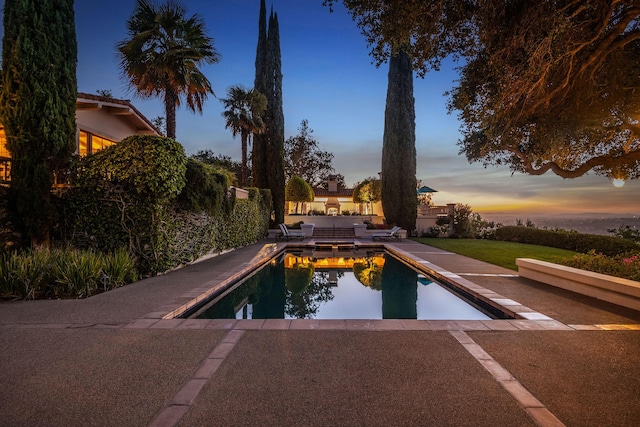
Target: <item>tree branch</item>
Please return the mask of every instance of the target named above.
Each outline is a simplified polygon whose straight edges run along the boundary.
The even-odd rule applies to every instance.
[[[527,174],[534,175],[542,175],[550,170],[555,174],[563,178],[576,178],[582,176],[590,170],[598,167],[602,167],[607,169],[611,169],[623,163],[640,162],[640,150],[633,151],[619,156],[601,156],[593,157],[588,160],[575,169],[564,169],[558,163],[550,161],[543,164],[537,168],[533,165],[530,159],[523,153],[515,147],[512,146],[504,148],[520,159],[522,167]]]

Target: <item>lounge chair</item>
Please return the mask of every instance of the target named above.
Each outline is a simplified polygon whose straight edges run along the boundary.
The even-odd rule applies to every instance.
[[[279,225],[281,232],[277,237],[284,240],[300,239],[303,240],[306,236],[307,235],[303,232],[299,231],[293,231],[288,229],[286,225],[283,223]]]
[[[392,229],[376,232],[371,234],[372,239],[374,240],[400,240],[400,236],[399,232],[401,231],[401,227],[395,225]]]

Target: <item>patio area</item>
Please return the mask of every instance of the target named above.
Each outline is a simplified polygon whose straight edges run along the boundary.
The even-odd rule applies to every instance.
[[[442,274],[475,286],[521,315],[517,319],[480,321],[430,320],[225,320],[172,319],[170,314],[212,289],[266,259],[282,244],[271,239],[196,263],[164,275],[147,279],[88,299],[0,303],[0,414],[1,426],[138,425],[174,426],[285,425],[326,426],[454,425],[635,426],[640,415],[640,312],[517,277],[515,272],[410,241],[384,242],[391,250],[420,259]]]

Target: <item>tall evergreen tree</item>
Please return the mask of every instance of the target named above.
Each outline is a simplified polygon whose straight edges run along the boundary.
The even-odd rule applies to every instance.
[[[261,0],[259,19],[258,40],[256,52],[254,89],[265,95],[268,103],[267,108],[269,108],[269,88],[266,79],[267,31],[265,0]],[[266,154],[266,142],[268,139],[267,132],[254,135],[254,140],[252,152],[252,186],[260,188],[268,188],[265,152]],[[268,109],[263,116],[265,124],[265,131],[269,126]]]
[[[267,109],[265,115],[266,130],[263,135],[254,135],[254,144],[252,160],[253,168],[253,186],[270,189],[272,195],[276,224],[284,221],[285,190],[284,135],[284,117],[282,103],[282,85],[281,58],[278,17],[272,9],[269,20],[268,33],[266,23],[266,9],[264,0],[261,0],[258,42],[256,57],[256,76],[254,84],[254,88],[264,94],[267,98]]]
[[[7,147],[12,156],[11,186],[16,198],[17,212],[30,235],[33,244],[47,243],[52,218],[51,191],[53,180],[53,171],[66,163],[75,149],[75,104],[77,96],[77,84],[76,75],[77,53],[73,0],[6,0],[4,4],[4,35],[3,39],[0,102],[0,119],[4,126],[7,139]]]
[[[408,54],[401,47],[398,52],[390,56],[383,142],[381,178],[383,210],[388,223],[398,225],[410,232],[415,229],[417,212],[416,176],[415,119],[412,62]]]
[[[275,222],[280,223],[284,221],[285,196],[285,182],[284,141],[284,121],[282,89],[281,56],[278,17],[272,12],[269,22],[269,27],[267,43],[267,76],[272,90],[268,109],[269,113],[268,142],[266,155],[268,167],[268,187],[271,191],[275,215]]]

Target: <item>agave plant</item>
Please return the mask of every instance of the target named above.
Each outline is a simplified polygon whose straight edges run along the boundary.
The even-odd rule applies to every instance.
[[[97,288],[101,275],[103,261],[101,255],[92,250],[86,250],[82,251],[69,251],[63,256],[59,257],[56,267],[56,282],[62,285],[65,292],[74,295],[81,295],[88,296]]]
[[[35,250],[24,252],[14,252],[7,256],[3,257],[0,267],[0,291],[4,296],[34,299],[37,293],[43,289],[50,277],[51,253],[47,250]]]
[[[129,252],[126,248],[121,248],[108,255],[104,255],[103,262],[102,271],[104,275],[100,277],[105,287],[110,289],[130,283],[136,279],[135,265],[135,261],[131,256]]]

